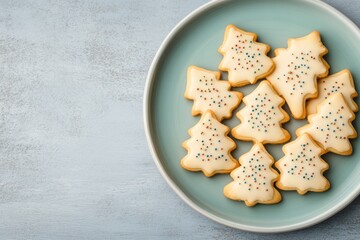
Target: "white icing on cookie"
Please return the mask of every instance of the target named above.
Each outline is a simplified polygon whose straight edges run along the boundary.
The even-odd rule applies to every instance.
[[[229,91],[231,87],[228,81],[219,80],[220,76],[220,73],[211,71],[193,66],[188,67],[187,85],[185,93],[185,97],[194,101],[192,110],[194,115],[202,114],[209,110],[213,112],[220,121],[224,118],[230,118],[233,110],[240,104],[241,99],[243,95],[239,92]]]
[[[231,177],[235,180],[224,187],[224,195],[229,198],[234,200],[245,201],[246,205],[251,206],[255,205],[257,203],[276,203],[280,201],[281,197],[277,190],[273,186],[275,181],[278,179],[278,173],[271,167],[274,161],[273,159],[261,144],[255,144],[249,152],[241,156],[239,160],[240,162],[240,167],[231,172]]]
[[[236,115],[240,120],[241,124],[232,129],[232,135],[238,139],[257,142],[265,144],[266,143],[280,143],[285,142],[290,139],[290,135],[286,130],[281,127],[281,124],[289,120],[289,116],[281,107],[284,103],[284,101],[274,90],[269,82],[265,80],[261,82],[257,88],[250,94],[246,96],[243,100],[246,106],[239,111]]]
[[[228,71],[228,79],[232,86],[242,86],[250,83],[253,84],[260,78],[264,77],[272,71],[274,67],[274,64],[271,59],[267,55],[270,49],[268,45],[256,42],[257,36],[256,34],[244,31],[232,25],[228,25],[226,29],[224,41],[218,51],[224,56],[218,68],[223,71]]]
[[[204,174],[209,177],[217,173],[227,173],[234,169],[239,163],[231,156],[230,152],[236,148],[235,142],[227,136],[229,128],[219,122],[211,111],[207,111],[201,118],[199,122],[192,128],[189,131],[191,138],[183,143],[183,147],[188,150],[188,154],[181,160],[182,167],[191,171],[203,171]]]
[[[355,138],[357,134],[351,123],[355,117],[353,111],[348,107],[344,98],[341,93],[335,93],[325,100],[318,106],[316,114],[311,115],[308,117],[309,123],[296,131],[296,135],[299,136],[302,134],[307,133],[324,149],[342,155],[350,155],[352,152],[352,147],[349,138]]]
[[[322,192],[328,189],[330,185],[327,179],[323,176],[323,172],[329,168],[328,164],[320,157],[324,152],[311,138],[308,134],[303,134],[296,139],[296,140],[284,145],[283,149],[285,156],[276,162],[275,165],[280,172],[280,179],[276,183],[277,187],[284,190],[297,190],[299,194],[304,194],[308,191]]]
[[[287,49],[276,49],[275,51],[276,57],[272,59],[275,63],[276,67],[273,73],[267,77],[279,94],[284,97],[295,119],[301,119],[306,117],[305,104],[306,99],[317,97],[317,78],[327,76],[329,66],[322,58],[328,51],[322,43],[321,41],[319,32],[315,31],[304,37],[293,39],[289,39]]]
[[[307,104],[307,114],[311,114],[316,113],[317,106],[331,95],[337,92],[341,92],[351,110],[355,112],[358,111],[358,105],[354,102],[353,98],[358,95],[356,91],[351,73],[347,68],[337,73],[324,78],[318,80],[318,97],[314,99],[310,99]]]

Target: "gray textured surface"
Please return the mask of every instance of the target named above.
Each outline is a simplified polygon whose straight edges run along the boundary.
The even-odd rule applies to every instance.
[[[142,94],[147,71],[155,52],[166,35],[177,22],[194,9],[207,1],[203,0],[179,0],[156,1],[125,0],[115,1],[2,1],[0,3],[0,222],[0,239],[146,239],[190,238],[195,239],[287,239],[302,239],[310,237],[321,239],[354,239],[360,236],[360,199],[355,200],[349,207],[325,222],[305,230],[290,233],[274,235],[247,233],[220,225],[202,216],[183,203],[167,185],[158,172],[148,150],[143,131],[142,116]],[[327,0],[327,2],[336,7],[360,25],[360,0],[339,1]]]

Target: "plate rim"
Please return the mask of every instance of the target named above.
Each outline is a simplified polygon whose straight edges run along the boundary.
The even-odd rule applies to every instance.
[[[199,15],[213,7],[232,0],[213,0],[202,5],[191,12],[179,22],[175,25],[165,38],[157,51],[149,68],[145,83],[143,99],[143,114],[144,128],[147,141],[151,156],[162,176],[174,192],[189,206],[196,211],[218,223],[241,230],[253,232],[266,233],[275,233],[293,231],[309,227],[319,223],[331,217],[349,205],[360,193],[360,184],[344,199],[325,212],[317,216],[301,222],[293,224],[274,227],[262,227],[243,224],[225,219],[209,212],[201,207],[186,195],[171,178],[162,165],[159,157],[156,151],[156,147],[153,138],[153,134],[151,128],[151,118],[150,109],[151,97],[156,70],[159,62],[168,45],[179,31],[195,18]],[[354,32],[360,37],[360,28],[346,16],[338,10],[330,5],[320,0],[293,0],[300,2],[305,2],[316,5],[328,11],[336,16]]]

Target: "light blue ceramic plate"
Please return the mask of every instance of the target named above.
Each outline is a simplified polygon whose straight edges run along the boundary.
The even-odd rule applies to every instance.
[[[331,66],[331,74],[347,67],[352,71],[356,84],[360,89],[360,35],[358,27],[335,9],[319,1],[293,0],[238,0],[211,2],[193,12],[176,26],[166,39],[160,48],[149,71],[144,98],[144,108],[145,126],[150,148],[156,163],[164,177],[177,194],[193,208],[212,219],[221,223],[244,230],[263,232],[274,232],[287,231],[307,227],[328,218],[349,204],[360,193],[360,153],[357,149],[360,143],[359,139],[352,141],[355,150],[353,155],[347,157],[331,154],[324,155],[324,159],[330,164],[330,168],[325,174],[331,183],[331,189],[323,193],[311,193],[301,196],[294,192],[282,192],[283,201],[275,205],[258,205],[252,208],[246,207],[243,202],[231,201],[223,196],[223,187],[232,180],[229,175],[218,175],[212,178],[207,178],[201,173],[188,172],[180,167],[180,159],[187,153],[180,144],[188,138],[187,130],[196,124],[200,117],[191,117],[191,103],[183,97],[186,83],[186,70],[189,65],[195,65],[216,71],[221,58],[217,50],[222,41],[225,28],[230,23],[249,31],[257,33],[260,41],[269,44],[272,48],[287,47],[287,39],[291,37],[300,37],[314,30],[320,31],[324,43],[330,51],[325,58]],[[232,154],[237,158],[250,149],[251,143],[237,141],[238,149]],[[265,145],[276,160],[282,156],[281,146]],[[295,129],[306,122],[292,119],[285,127],[294,135]],[[239,123],[235,116],[224,123],[232,128]],[[247,95],[255,86],[248,86],[240,89]],[[353,124],[358,127],[356,120]]]

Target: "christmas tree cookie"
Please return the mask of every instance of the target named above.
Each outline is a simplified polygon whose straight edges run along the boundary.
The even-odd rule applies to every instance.
[[[275,163],[276,168],[280,171],[280,179],[276,182],[276,186],[280,189],[285,190],[295,190],[302,195],[309,191],[318,192],[326,191],[330,186],[329,181],[323,176],[323,172],[327,170],[329,166],[320,156],[324,154],[324,150],[317,145],[308,134],[304,134],[299,136],[296,140],[284,145],[283,151],[286,155]]]
[[[316,109],[318,104],[319,104],[325,100],[331,95],[337,92],[343,93],[342,94],[351,110],[357,113],[358,109],[358,105],[354,102],[353,97],[354,99],[358,95],[356,91],[351,73],[347,68],[335,74],[329,76],[325,78],[318,80],[318,97],[314,99],[310,99],[307,104],[307,114],[311,114],[316,113]]]
[[[208,177],[210,177],[217,173],[228,173],[240,164],[232,157],[230,152],[236,148],[235,142],[230,138],[227,135],[230,129],[218,121],[213,112],[207,111],[202,116],[199,122],[194,127],[189,130],[189,135],[192,137],[183,143],[183,147],[189,152],[181,161],[181,166],[190,171],[201,171]]]
[[[240,166],[230,173],[234,181],[225,186],[224,191],[224,195],[228,198],[239,201],[244,201],[247,206],[253,206],[258,203],[267,204],[274,204],[281,201],[281,195],[274,187],[274,182],[278,180],[279,174],[271,167],[274,161],[271,156],[261,144],[255,144],[249,152],[241,156],[239,160]]]
[[[241,120],[241,124],[232,129],[232,135],[236,138],[241,140],[257,142],[263,144],[270,143],[274,144],[286,142],[290,139],[290,134],[286,130],[282,128],[281,124],[289,120],[289,116],[281,107],[284,103],[284,101],[274,90],[269,82],[265,80],[261,82],[257,88],[250,94],[246,96],[243,100],[246,106],[235,115]]]
[[[335,93],[321,103],[317,109],[317,113],[308,116],[309,124],[297,129],[296,133],[297,137],[307,132],[326,152],[330,151],[342,155],[350,155],[352,152],[352,147],[349,139],[357,137],[357,133],[351,123],[354,120],[355,116],[352,110],[348,106],[342,94],[340,93]]]
[[[226,29],[223,43],[218,50],[223,56],[223,58],[219,66],[220,70],[228,72],[228,79],[232,86],[242,86],[248,84],[254,84],[259,79],[266,77],[274,68],[274,64],[271,59],[267,55],[270,49],[268,45],[256,42],[258,36],[254,33],[246,32],[232,25],[228,25]]]
[[[307,99],[317,97],[317,78],[326,77],[328,73],[329,66],[323,58],[322,58],[328,51],[321,41],[319,32],[315,31],[304,37],[288,40],[288,49],[276,49],[275,52],[276,57],[272,58],[276,66],[275,71],[266,78],[268,79],[280,95],[284,97],[294,118],[298,119],[302,119],[306,117],[305,103]]]
[[[229,91],[231,87],[228,81],[220,80],[220,72],[211,71],[193,66],[188,67],[187,80],[187,84],[185,94],[185,98],[190,100],[194,100],[192,111],[192,115],[197,115],[205,113],[207,110],[211,110],[215,115],[219,121],[225,118],[230,118],[234,109],[239,105],[243,95],[239,92],[233,91]]]

